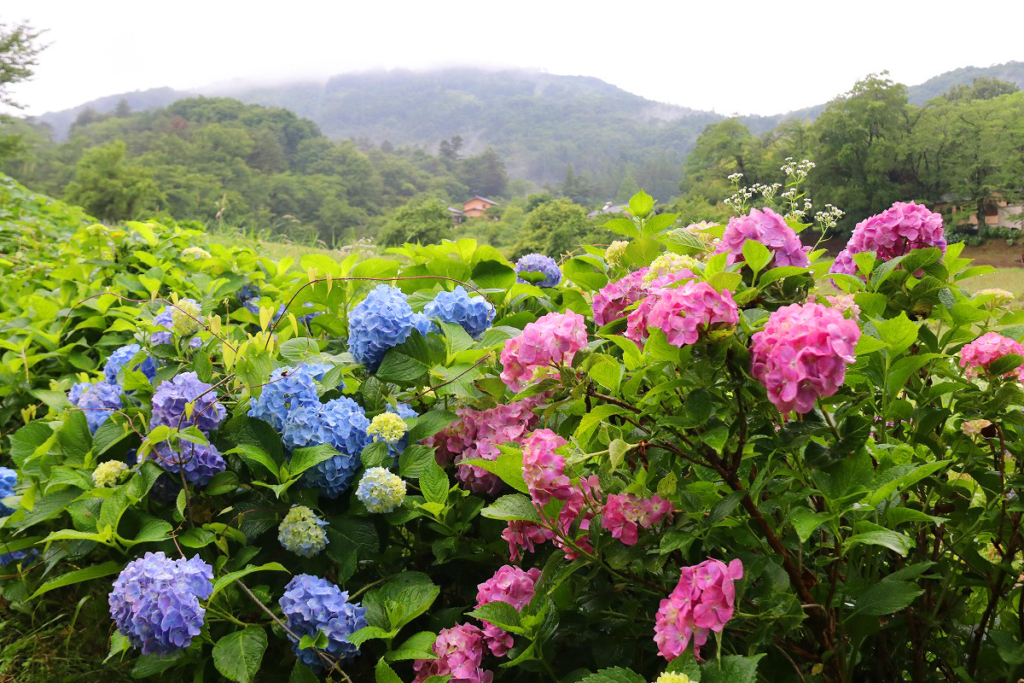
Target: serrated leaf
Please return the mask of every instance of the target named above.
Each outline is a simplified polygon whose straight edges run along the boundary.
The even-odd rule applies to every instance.
[[[244,629],[227,635],[218,640],[213,649],[213,660],[218,671],[227,678],[238,683],[253,683],[268,644],[268,639],[263,627],[249,626]]]

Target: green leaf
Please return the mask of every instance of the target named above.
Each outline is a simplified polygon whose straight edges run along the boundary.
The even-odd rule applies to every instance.
[[[264,571],[272,571],[289,572],[286,568],[276,561],[258,566],[248,565],[241,570],[231,572],[220,577],[214,581],[212,594],[209,600],[212,601],[217,594],[231,584],[253,573]]]
[[[401,679],[385,660],[383,658],[377,662],[375,669],[375,683],[402,683]]]
[[[424,469],[419,479],[419,484],[424,496],[428,502],[443,503],[447,501],[448,495],[450,488],[450,482],[447,474],[435,462],[432,466],[428,464]]]
[[[669,251],[683,255],[689,255],[702,254],[706,252],[707,248],[703,241],[695,234],[684,228],[677,228],[659,237]]]
[[[512,449],[501,446],[498,458],[492,461],[481,458],[472,458],[461,461],[460,465],[469,465],[478,467],[496,475],[512,488],[522,493],[528,493],[528,488],[522,476],[522,453],[517,449]]]
[[[630,198],[629,203],[629,209],[633,216],[637,218],[644,218],[654,209],[654,199],[641,189],[637,194]]]
[[[640,234],[638,229],[634,222],[626,218],[612,218],[603,224],[601,227],[621,235],[632,238],[639,238]]]
[[[416,418],[414,423],[410,429],[408,435],[409,444],[415,444],[439,432],[458,418],[455,414],[442,410],[432,410]]]
[[[917,339],[918,333],[918,325],[909,320],[905,312],[901,312],[899,316],[891,319],[874,321],[874,325],[882,341],[889,345],[891,355],[895,356],[901,354],[913,345]]]
[[[218,640],[213,649],[213,660],[218,671],[227,678],[238,683],[252,683],[259,668],[268,643],[267,635],[261,626],[249,626],[244,629],[227,635]]]
[[[607,422],[609,417],[621,414],[625,412],[623,408],[613,404],[602,404],[595,407],[581,419],[576,431],[575,435],[581,445],[586,446],[589,442],[593,434],[601,424]]]
[[[650,264],[661,253],[661,244],[655,240],[649,239],[634,239],[627,246],[625,252],[626,259],[632,264],[638,267],[644,267]]]
[[[131,674],[133,678],[145,678],[159,674],[179,664],[186,657],[186,650],[178,650],[170,654],[164,655],[141,655],[132,670]]]
[[[300,662],[296,662],[288,679],[288,683],[320,683],[319,677],[310,669]]]
[[[578,683],[646,683],[646,679],[631,670],[619,667],[602,669],[579,680]]]
[[[387,352],[381,364],[374,375],[382,381],[412,383],[425,376],[431,368],[424,363],[393,348]]]
[[[338,455],[338,451],[328,444],[323,444],[315,446],[295,449],[292,455],[291,461],[287,464],[289,479],[296,478],[307,470]]]
[[[857,614],[872,616],[881,616],[895,613],[909,606],[924,590],[913,583],[903,581],[883,580],[867,588],[857,599],[851,616]]]
[[[274,479],[274,481],[280,481],[279,476],[278,464],[274,460],[266,451],[256,445],[246,444],[242,444],[225,452],[225,454],[237,454],[249,467],[250,471],[255,478],[260,472],[253,467],[259,466],[266,470]]]
[[[522,494],[511,494],[500,497],[491,505],[483,509],[480,514],[487,518],[508,521],[520,520],[539,523],[541,519],[531,500]]]
[[[762,270],[771,260],[773,256],[772,252],[765,246],[756,240],[750,239],[746,239],[742,246],[742,251],[746,265],[750,267],[755,274]]]
[[[701,683],[755,683],[757,679],[757,668],[759,661],[764,655],[757,655],[750,657],[731,655],[722,657],[720,662],[710,661],[703,665],[701,671]]]
[[[865,530],[848,538],[847,551],[859,544],[885,547],[905,557],[912,545],[911,539],[905,535],[869,522],[861,522],[856,525],[856,530]]]
[[[436,461],[434,453],[434,448],[420,445],[410,445],[399,455],[399,472],[401,477],[408,478],[420,478],[424,470]]]
[[[642,228],[642,233],[644,237],[651,237],[656,236],[663,232],[673,225],[679,217],[679,214],[667,213],[663,213],[652,216],[645,221]]]
[[[823,513],[813,513],[806,508],[796,508],[791,515],[791,522],[796,530],[801,542],[806,542],[817,528],[829,519],[830,515]]]
[[[494,601],[485,604],[471,611],[468,615],[491,623],[512,633],[523,633],[520,614],[513,606],[501,601]]]
[[[131,433],[126,424],[122,424],[116,416],[107,420],[100,426],[92,437],[93,449],[93,455],[97,457],[105,453],[118,443],[125,439]]]
[[[123,567],[121,563],[111,561],[70,572],[43,584],[30,596],[30,600],[42,595],[52,590],[94,579],[119,573]]]
[[[390,661],[396,661],[422,659],[433,659],[437,658],[431,648],[436,639],[436,634],[429,631],[421,631],[407,638],[401,645],[385,656]]]

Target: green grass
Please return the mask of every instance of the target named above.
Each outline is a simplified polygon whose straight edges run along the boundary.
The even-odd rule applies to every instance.
[[[985,288],[1000,288],[1011,292],[1018,300],[1024,298],[1024,268],[999,268],[995,272],[970,278],[962,283],[964,289],[973,293]]]

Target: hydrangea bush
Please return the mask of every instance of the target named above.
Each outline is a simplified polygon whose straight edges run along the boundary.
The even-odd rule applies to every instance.
[[[24,610],[94,586],[109,596],[110,659],[134,661],[135,675],[163,680],[444,682],[700,683],[1017,680],[1021,666],[1021,487],[1024,315],[1002,294],[969,295],[961,281],[986,270],[972,267],[923,206],[898,204],[855,235],[847,252],[853,270],[798,241],[804,225],[769,208],[746,209],[726,225],[681,226],[642,192],[606,227],[619,238],[613,248],[583,246],[572,258],[515,266],[493,248],[467,240],[397,248],[384,260],[305,255],[299,264],[278,263],[202,243],[209,259],[166,254],[166,279],[153,278],[147,250],[162,244],[148,225],[85,233],[130,273],[104,277],[85,326],[63,331],[81,351],[6,417],[22,421],[0,459],[0,579],[5,603]]]

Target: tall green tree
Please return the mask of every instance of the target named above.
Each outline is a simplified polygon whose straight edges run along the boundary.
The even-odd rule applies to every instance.
[[[67,187],[65,194],[68,200],[83,207],[91,214],[106,220],[115,221],[139,217],[144,211],[156,208],[163,197],[147,168],[126,161],[126,144],[120,140],[87,150],[76,165],[74,179]]]
[[[378,241],[385,246],[397,246],[407,243],[432,244],[451,237],[453,221],[445,203],[437,199],[421,199],[410,201],[390,214],[378,233]]]
[[[513,248],[513,255],[517,258],[527,253],[542,253],[556,258],[582,244],[591,227],[584,209],[567,198],[562,198],[540,204],[528,214],[521,230],[521,236]]]
[[[17,109],[24,108],[14,97],[10,87],[31,78],[38,63],[37,58],[44,47],[37,42],[43,31],[34,30],[30,25],[22,23],[12,25],[0,22],[0,105]],[[0,112],[0,159],[8,158],[16,155],[24,149],[24,140],[22,135],[17,129],[13,117]]]

